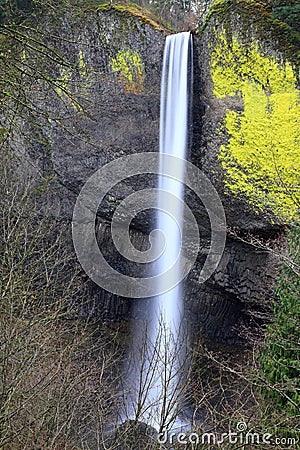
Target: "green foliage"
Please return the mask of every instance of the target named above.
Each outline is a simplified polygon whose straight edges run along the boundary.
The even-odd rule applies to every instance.
[[[276,294],[276,300],[274,304],[274,320],[272,324],[268,326],[266,333],[266,341],[262,350],[262,354],[260,359],[262,376],[265,381],[263,392],[264,396],[269,400],[282,415],[300,414],[300,390],[299,386],[300,368],[300,331],[299,327],[300,319],[300,300],[299,296],[300,288],[300,278],[299,274],[300,260],[300,228],[298,224],[294,224],[291,228],[288,241],[289,245],[289,258],[285,264]]]
[[[42,8],[51,9],[56,8],[65,4],[69,4],[68,0],[5,0],[0,0],[0,23],[8,23],[15,22],[19,23],[38,11]]]
[[[0,0],[0,23],[13,19],[21,18],[32,11],[34,4],[33,0]]]
[[[234,36],[229,37],[222,32],[212,53],[211,66],[212,79],[214,83],[214,94],[219,98],[238,97],[243,103],[243,111],[227,110],[224,127],[229,137],[228,144],[220,147],[219,158],[225,171],[225,187],[235,194],[245,195],[248,202],[256,208],[272,210],[277,217],[287,220],[296,215],[300,202],[298,190],[300,157],[299,152],[299,92],[296,87],[296,78],[292,65],[288,62],[282,63],[274,58],[263,55],[255,43],[243,44]]]
[[[281,21],[285,22],[295,30],[295,31],[300,32],[300,5],[299,0],[278,0],[273,4],[272,11],[272,17]]]

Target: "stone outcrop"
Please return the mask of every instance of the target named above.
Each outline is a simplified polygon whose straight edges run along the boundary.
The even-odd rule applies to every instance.
[[[295,82],[293,67],[283,49],[273,42],[272,32],[263,39],[259,34],[259,28],[253,20],[245,32],[246,11],[241,8],[234,13],[219,5],[207,20],[203,34],[194,38],[195,62],[193,143],[189,159],[209,176],[223,202],[230,231],[225,251],[218,269],[205,284],[199,283],[199,274],[209,246],[210,224],[203,206],[191,193],[186,197],[198,221],[203,241],[203,248],[186,284],[186,305],[192,321],[207,337],[233,343],[238,341],[242,323],[248,326],[259,325],[269,315],[272,290],[278,261],[264,247],[267,239],[270,246],[277,244],[280,229],[293,207],[287,195],[280,193],[281,204],[277,198],[274,187],[278,181],[273,171],[266,168],[265,163],[271,158],[266,153],[275,141],[268,141],[264,129],[272,130],[278,140],[274,127],[278,126],[277,105],[285,99],[293,105]],[[49,36],[60,36],[56,43],[71,65],[49,67],[49,73],[60,81],[54,91],[47,91],[44,84],[35,94],[35,103],[48,113],[48,120],[41,120],[37,130],[30,122],[23,124],[23,135],[18,135],[13,144],[15,151],[28,163],[26,167],[42,180],[49,179],[51,187],[50,213],[70,221],[77,195],[85,181],[99,168],[121,156],[142,152],[158,151],[160,80],[164,40],[168,30],[152,22],[138,10],[128,11],[123,4],[121,8],[88,11],[74,17],[67,14],[58,21],[48,22],[44,19]],[[117,254],[110,237],[109,224],[113,213],[120,200],[136,190],[155,185],[155,178],[146,176],[121,182],[106,196],[98,211],[98,241],[116,268],[126,270],[130,265]],[[95,316],[105,320],[119,320],[130,316],[131,300],[111,294],[90,283],[88,291],[89,298],[81,314],[92,308]],[[144,246],[153,221],[151,216],[140,215],[133,224],[132,239],[135,246]],[[44,140],[27,145],[24,137],[34,130],[42,135]],[[250,88],[254,93],[259,111],[252,118]],[[259,147],[251,134],[255,128],[261,130]],[[265,169],[265,185],[256,188],[255,184]],[[263,63],[271,72],[255,73],[256,68]],[[257,241],[254,247],[246,233],[252,233]],[[292,111],[286,124],[287,130],[294,116]],[[287,143],[275,146],[279,153]],[[288,156],[286,164],[287,171],[292,164]],[[295,180],[287,177],[284,182],[292,184]],[[255,158],[260,158],[261,166],[255,165]],[[268,78],[275,70],[277,79]],[[248,152],[246,161],[242,151]],[[286,82],[286,92],[281,86]]]

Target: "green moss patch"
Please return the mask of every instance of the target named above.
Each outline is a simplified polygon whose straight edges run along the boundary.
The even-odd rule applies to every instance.
[[[244,107],[243,111],[227,110],[223,125],[229,138],[228,143],[220,148],[219,157],[225,173],[225,186],[231,193],[242,195],[258,210],[271,210],[278,217],[288,221],[297,214],[300,202],[299,190],[300,156],[300,124],[298,119],[300,114],[299,93],[296,86],[296,77],[291,63],[279,61],[272,56],[268,57],[262,54],[255,43],[244,45],[233,35],[229,40],[224,31],[217,36],[217,43],[211,55],[211,73],[214,86],[214,93],[217,98],[240,97]]]

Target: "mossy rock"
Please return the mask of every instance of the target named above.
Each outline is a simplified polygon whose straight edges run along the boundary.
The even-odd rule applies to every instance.
[[[165,21],[161,18],[156,15],[152,12],[141,6],[134,3],[129,2],[123,3],[113,3],[91,0],[83,5],[83,10],[88,12],[99,11],[115,11],[121,14],[132,16],[138,19],[142,23],[151,25],[156,31],[162,31],[168,33],[173,31],[170,25]]]
[[[299,104],[299,89],[298,66],[299,50],[295,36],[286,24],[273,21],[269,13],[261,6],[245,0],[228,0],[215,3],[202,31],[202,41],[206,69],[202,69],[201,77],[205,79],[207,103],[218,109],[218,114],[210,110],[212,118],[204,127],[211,143],[211,154],[206,153],[207,164],[214,167],[217,183],[225,195],[244,203],[244,211],[248,209],[258,216],[263,216],[271,223],[287,223],[299,214],[299,170],[300,166],[299,153],[300,143],[299,136],[300,132],[298,119],[300,111]]]
[[[235,33],[240,35],[244,41],[252,41],[254,36],[262,45],[262,47],[266,45],[275,49],[275,51],[280,51],[284,57],[289,58],[292,63],[299,69],[300,59],[300,34],[294,30],[285,22],[275,19],[270,10],[266,9],[266,6],[252,0],[218,0],[213,3],[204,23],[198,31],[201,33],[214,22],[222,23],[224,30],[228,33],[232,33],[232,28],[234,28]]]

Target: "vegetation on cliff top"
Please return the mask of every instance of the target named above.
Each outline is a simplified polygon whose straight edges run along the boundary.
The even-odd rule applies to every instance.
[[[300,33],[300,5],[299,0],[276,0],[270,4],[271,9],[273,18],[284,22],[288,24],[291,28]]]
[[[151,25],[155,30],[159,31],[170,32],[172,27],[162,18],[158,16],[149,10],[135,3],[129,2],[122,3],[116,2],[109,3],[107,2],[102,2],[92,1],[83,4],[83,9],[86,11],[93,11],[97,10],[102,11],[114,11],[135,17],[143,23]]]
[[[245,41],[256,36],[258,42],[282,52],[283,56],[288,58],[295,65],[298,71],[300,62],[300,34],[292,27],[283,21],[276,20],[272,13],[270,6],[267,2],[259,2],[251,0],[216,0],[212,5],[203,23],[198,30],[202,33],[208,25],[212,23],[214,16],[218,24],[230,33],[232,32],[233,23],[234,17],[240,18],[241,27],[236,21],[235,29],[235,33],[243,37]]]

